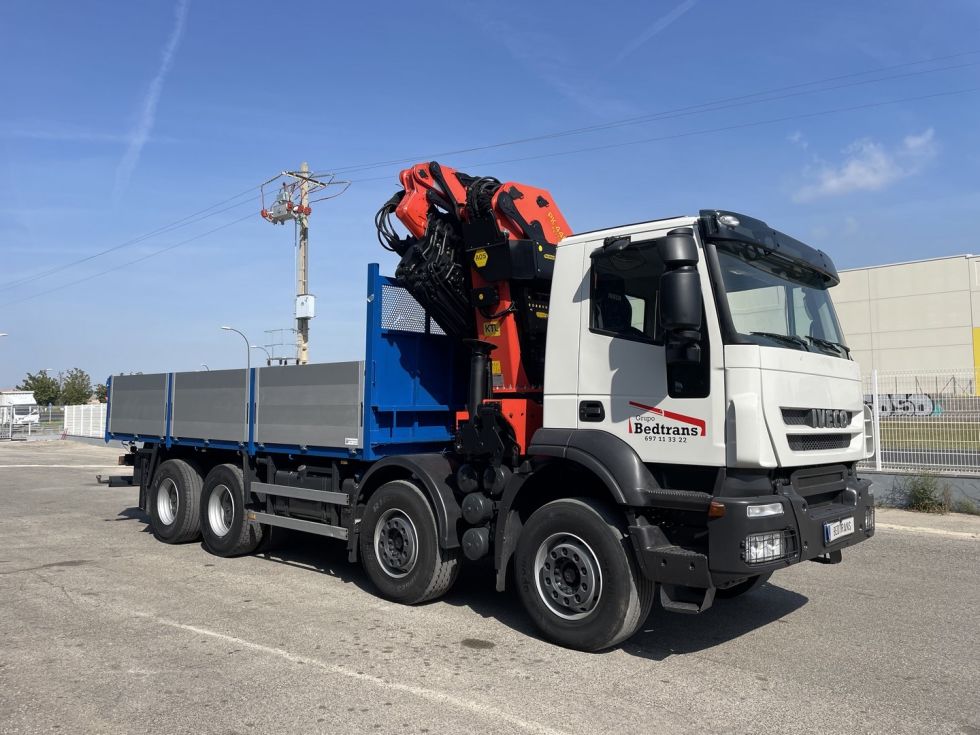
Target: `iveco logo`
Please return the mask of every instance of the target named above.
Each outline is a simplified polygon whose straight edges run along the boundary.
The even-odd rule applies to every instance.
[[[822,409],[811,409],[807,415],[806,424],[812,428],[844,428],[848,426],[850,421],[850,416],[848,411],[844,410]]]

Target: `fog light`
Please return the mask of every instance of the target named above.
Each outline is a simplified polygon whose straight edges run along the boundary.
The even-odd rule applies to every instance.
[[[874,530],[875,524],[875,511],[873,506],[871,506],[866,508],[865,515],[865,522],[864,526],[866,531],[870,531]]]
[[[746,537],[744,559],[749,564],[774,561],[784,556],[783,537],[783,531],[753,534]]]
[[[750,505],[746,507],[747,517],[752,518],[758,518],[781,515],[784,511],[781,503],[770,503],[766,504]]]

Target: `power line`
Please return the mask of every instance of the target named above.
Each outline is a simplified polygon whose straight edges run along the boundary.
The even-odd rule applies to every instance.
[[[577,154],[585,152],[638,145],[661,141],[747,128],[794,120],[810,118],[851,111],[875,108],[904,102],[925,100],[980,91],[980,87],[947,91],[837,108],[711,128],[637,140],[535,155],[490,162],[491,165]],[[167,252],[243,221],[254,215],[248,214],[243,217],[175,244],[165,247],[141,257],[57,287],[0,305],[1,309],[79,284]],[[356,180],[352,183],[382,180],[389,180],[389,176]]]
[[[482,163],[486,165],[498,165],[540,159],[573,155],[581,153],[625,147],[748,128],[865,109],[875,108],[894,104],[970,93],[980,91],[980,87],[968,88],[855,105],[748,122],[652,137],[631,141],[576,148],[563,151],[545,153],[486,162]],[[383,180],[390,180],[390,175],[351,180],[354,183],[364,183]]]
[[[650,122],[718,111],[734,107],[771,102],[798,96],[975,66],[980,62],[973,62],[856,81],[809,90],[805,88],[842,80],[975,55],[980,50],[969,51],[799,83],[659,112],[582,127],[484,145],[457,149],[421,156],[415,156],[337,168],[334,172],[364,171],[431,158],[497,149],[526,143],[559,138]],[[976,91],[972,89],[949,92],[866,104],[706,129],[653,137],[632,141],[584,147],[562,151],[511,158],[489,163],[493,165],[555,157],[707,134],[886,105]],[[150,232],[85,257],[0,285],[0,291],[12,289],[47,277],[121,249],[202,221],[248,203],[244,201],[219,209],[224,205],[256,191],[259,187],[253,186],[237,194]],[[358,183],[390,179],[387,175],[353,180]],[[171,250],[180,244],[153,252],[149,257]],[[119,269],[115,267],[96,275]],[[796,90],[788,94],[777,94]]]
[[[59,291],[65,288],[83,283],[129,266],[134,265],[212,234],[254,217],[254,214],[250,213],[242,217],[176,243],[157,250],[140,257],[112,267],[91,275],[60,285],[56,287],[1,304],[0,308],[4,308]]]
[[[121,249],[202,221],[232,209],[242,206],[249,202],[243,201],[216,211],[210,211],[249,194],[253,194],[259,187],[251,187],[246,190],[162,227],[119,244],[90,255],[56,266],[45,271],[25,277],[0,285],[0,291],[5,291],[46,277]]]
[[[884,67],[866,71],[834,76],[721,99],[713,101],[602,123],[478,146],[474,146],[415,156],[341,167],[332,170],[336,173],[349,173],[447,156],[481,151],[570,136],[659,120],[705,113],[740,106],[763,103],[850,87],[976,66],[980,61],[881,77],[811,90],[798,91],[794,93],[757,99],[752,98],[809,87],[908,67],[980,54],[980,50],[970,51]]]

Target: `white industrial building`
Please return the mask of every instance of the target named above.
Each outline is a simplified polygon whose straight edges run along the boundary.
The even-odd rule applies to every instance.
[[[854,359],[859,362],[865,375],[872,371],[891,372],[939,373],[949,371],[974,371],[980,369],[980,355],[978,351],[980,320],[980,256],[963,255],[846,270],[840,272],[841,282],[832,292],[839,319]]]

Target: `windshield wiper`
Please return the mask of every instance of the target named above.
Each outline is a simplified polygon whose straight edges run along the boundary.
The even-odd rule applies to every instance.
[[[777,333],[761,331],[752,331],[748,334],[766,337],[789,344],[798,346],[805,351],[810,351],[808,342],[799,336],[793,335],[788,335]]]
[[[808,335],[806,338],[816,345],[833,349],[838,355],[843,354],[850,358],[850,350],[844,344]]]

